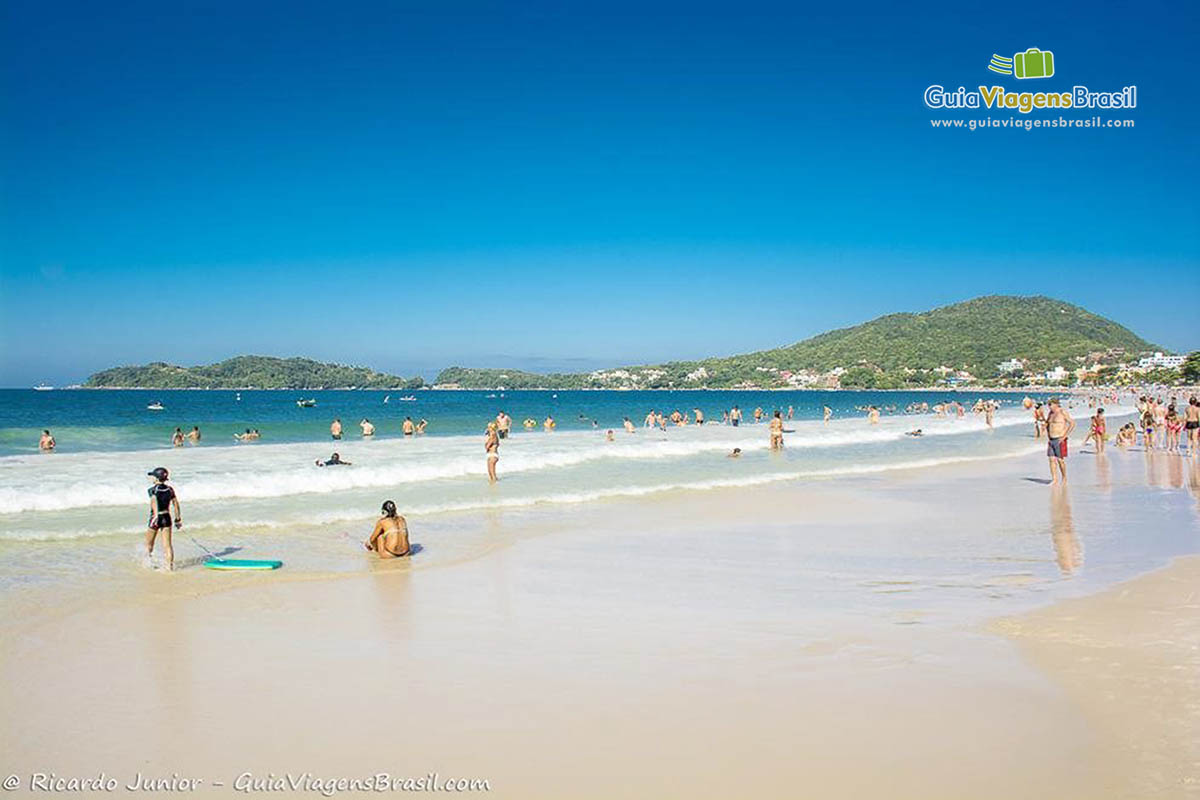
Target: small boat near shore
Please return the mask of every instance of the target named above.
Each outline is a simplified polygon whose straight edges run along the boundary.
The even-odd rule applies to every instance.
[[[405,396],[397,398],[398,401],[405,402],[414,402],[418,399],[414,396],[410,395],[409,396]]]
[[[310,398],[308,399],[298,399],[296,403],[298,407],[305,408],[315,407],[317,404],[317,400],[314,398]]]
[[[163,405],[160,401],[156,401],[147,405],[147,410],[156,411],[161,411],[165,409]]]
[[[31,388],[36,391],[51,391],[56,387],[50,386],[42,383],[35,386]]]

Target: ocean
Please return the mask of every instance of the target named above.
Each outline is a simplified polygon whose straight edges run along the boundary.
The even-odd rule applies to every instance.
[[[167,467],[182,504],[184,527],[175,537],[177,562],[195,567],[208,551],[285,559],[289,570],[321,576],[363,569],[362,541],[388,498],[408,517],[426,564],[470,558],[530,528],[520,515],[537,513],[541,530],[547,518],[613,500],[794,481],[838,481],[897,469],[977,462],[1041,452],[1020,394],[951,392],[523,391],[519,392],[417,391],[409,402],[397,394],[367,391],[242,391],[181,391],[0,390],[0,587],[115,574],[146,567],[140,543],[147,517],[148,469]],[[514,418],[514,433],[501,444],[498,485],[486,482],[483,429],[501,408]],[[794,411],[783,452],[769,452],[767,425],[751,421],[754,407]],[[703,409],[708,425],[648,429],[641,424],[648,410]],[[969,407],[965,418],[903,412],[906,406],[954,399]],[[977,398],[992,398],[1001,406],[992,429],[969,408]],[[173,429],[201,427],[202,443],[176,448],[169,444]],[[405,416],[429,421],[425,436],[403,437],[400,427]],[[722,412],[737,404],[747,417],[739,428],[720,424]],[[37,452],[38,433],[46,427],[57,437],[58,452]],[[880,425],[868,425],[861,409],[874,404],[885,410]],[[232,434],[250,427],[262,432],[257,443],[236,443]],[[345,425],[345,439],[332,442],[327,428],[335,416]],[[360,437],[357,422],[366,416],[377,426],[374,439]],[[317,467],[335,450],[351,466]],[[1081,426],[1089,413],[1083,398],[1073,399]],[[559,425],[547,434],[539,424],[550,413]],[[626,415],[637,425],[632,435],[621,428]],[[315,408],[297,407],[301,397],[317,399]],[[531,432],[521,428],[526,417],[540,422]],[[835,412],[829,423],[821,419],[826,404]],[[744,452],[737,460],[727,457],[735,447]],[[164,410],[146,410],[156,400]]]

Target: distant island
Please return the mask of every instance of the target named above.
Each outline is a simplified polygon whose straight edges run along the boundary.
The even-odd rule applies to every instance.
[[[228,359],[217,364],[186,367],[157,362],[142,366],[125,366],[108,369],[94,374],[82,385],[86,388],[225,389],[303,389],[362,388],[408,390],[422,387],[425,381],[420,376],[410,379],[377,372],[368,368],[320,362],[302,358],[283,358],[247,355]]]
[[[770,388],[863,388],[896,389],[968,384],[989,386],[1022,385],[1030,383],[1118,382],[1135,374],[1141,378],[1178,379],[1179,356],[1164,356],[1159,348],[1119,324],[1065,302],[1044,296],[986,296],[920,313],[894,313],[853,327],[831,331],[789,346],[741,355],[575,373],[536,374],[512,369],[449,367],[436,376],[435,388],[501,389],[542,388],[569,389]]]

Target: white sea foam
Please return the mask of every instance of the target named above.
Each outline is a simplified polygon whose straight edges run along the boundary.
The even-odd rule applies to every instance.
[[[148,510],[146,470],[160,464],[171,469],[173,482],[190,508],[203,507],[202,517],[189,516],[189,530],[293,526],[361,521],[373,510],[364,498],[387,490],[413,514],[433,514],[489,508],[514,508],[547,503],[576,503],[684,489],[721,488],[841,474],[864,474],[887,469],[914,468],[1020,452],[1032,442],[1018,426],[1029,425],[1028,415],[1018,410],[998,414],[995,431],[988,431],[981,419],[904,416],[885,417],[881,425],[869,426],[860,418],[829,422],[791,421],[785,456],[767,458],[767,427],[759,425],[672,428],[666,432],[642,429],[632,436],[618,430],[615,443],[606,442],[602,431],[515,434],[501,445],[501,473],[510,496],[480,494],[485,465],[481,438],[460,436],[337,442],[338,450],[353,466],[320,469],[312,460],[329,455],[330,444],[294,443],[0,458],[0,539],[27,540],[100,536],[138,531]],[[735,446],[745,451],[734,477],[723,455]],[[926,434],[918,441],[905,433],[918,426]]]

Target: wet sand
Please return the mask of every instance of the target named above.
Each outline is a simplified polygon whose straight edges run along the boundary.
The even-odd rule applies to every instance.
[[[16,774],[187,776],[205,781],[197,794],[227,795],[240,774],[348,778],[374,775],[485,778],[493,798],[732,797],[1070,798],[1187,796],[1200,732],[1197,669],[1196,559],[1107,590],[1029,611],[1060,596],[1091,594],[1126,551],[1153,541],[1101,538],[1095,500],[1109,490],[1116,515],[1140,506],[1151,523],[1200,539],[1190,478],[1157,486],[1132,452],[1105,478],[1085,456],[1072,459],[1074,485],[1063,499],[1038,482],[1046,466],[1041,458],[815,483],[668,495],[522,516],[522,537],[504,538],[505,515],[473,521],[495,527],[505,546],[439,567],[380,563],[367,574],[320,580],[255,576],[245,587],[213,592],[189,575],[166,576],[150,595],[116,587],[100,601],[69,599],[39,612],[5,597],[0,692],[0,769]],[[966,554],[956,574],[921,567],[968,525],[994,532],[988,553]],[[1032,563],[1003,564],[1021,536],[1037,544]],[[891,560],[904,551],[903,580]]]
[[[1200,556],[1180,559],[1170,567],[1122,584],[1096,596],[1064,601],[1044,610],[993,622],[992,629],[1015,640],[1030,663],[1053,678],[1066,697],[1084,713],[1110,763],[1122,764],[1132,794],[1141,797],[1200,796]]]

